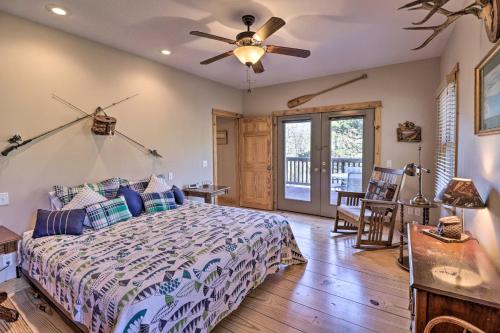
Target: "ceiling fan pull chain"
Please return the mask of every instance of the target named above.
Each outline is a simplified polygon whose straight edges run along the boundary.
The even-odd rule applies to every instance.
[[[251,93],[252,91],[251,83],[250,72],[250,68],[251,67],[247,66],[246,71],[246,78],[248,85],[247,93]]]

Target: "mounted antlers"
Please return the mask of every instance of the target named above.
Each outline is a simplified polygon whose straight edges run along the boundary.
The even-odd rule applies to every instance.
[[[418,50],[423,48],[431,42],[436,36],[461,17],[467,15],[473,15],[480,19],[484,20],[486,30],[490,41],[494,44],[500,37],[500,0],[476,0],[470,5],[459,11],[455,12],[449,11],[442,7],[451,0],[415,0],[399,8],[399,9],[418,10],[428,10],[429,12],[421,21],[412,23],[415,25],[421,25],[425,23],[437,13],[441,14],[446,16],[446,21],[440,25],[420,27],[409,27],[403,29],[410,30],[429,30],[434,32],[420,45],[412,50]]]

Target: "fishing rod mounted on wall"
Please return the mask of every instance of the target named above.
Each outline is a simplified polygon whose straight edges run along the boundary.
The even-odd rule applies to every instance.
[[[7,156],[11,152],[32,142],[45,137],[51,134],[69,127],[86,119],[92,118],[93,120],[92,132],[97,135],[114,135],[115,133],[119,135],[154,157],[162,157],[155,149],[151,149],[145,146],[136,140],[121,132],[115,129],[117,121],[116,118],[108,116],[105,111],[137,96],[138,94],[126,97],[103,108],[98,106],[93,113],[88,113],[60,97],[52,93],[52,98],[66,106],[81,113],[83,116],[67,123],[37,135],[29,139],[25,140],[22,139],[21,135],[17,134],[14,135],[7,140],[9,144],[0,154],[3,156]]]

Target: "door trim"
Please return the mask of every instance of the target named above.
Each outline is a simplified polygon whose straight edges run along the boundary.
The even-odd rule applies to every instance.
[[[290,109],[271,112],[273,116],[281,116],[296,115],[312,113],[319,113],[341,111],[360,110],[382,108],[382,101],[368,101],[370,102],[365,102],[345,104],[330,105],[315,107],[292,109]]]
[[[244,116],[242,114],[238,113],[215,108],[212,108],[212,153],[213,153],[212,157],[213,179],[213,183],[217,185],[218,180],[217,171],[218,164],[217,153],[217,140],[216,136],[217,130],[217,118],[226,118],[235,120],[235,127],[236,131],[235,135],[237,139],[235,143],[236,153],[236,177],[239,182],[239,174],[240,170],[239,165],[239,123],[238,119],[242,118]],[[236,204],[239,205],[239,198],[240,196],[239,191],[235,192],[237,197],[236,200]]]
[[[272,112],[273,134],[273,164],[277,165],[278,160],[277,145],[278,147],[277,128],[278,117],[282,116],[297,115],[301,115],[313,113],[322,113],[342,111],[348,111],[372,109],[374,110],[374,165],[381,165],[381,136],[382,124],[381,119],[383,106],[382,101],[371,101],[365,102],[332,105],[304,108],[275,111]],[[273,186],[276,190],[278,185],[277,168],[273,168]],[[277,208],[278,196],[277,191],[274,191],[273,198],[273,206]]]

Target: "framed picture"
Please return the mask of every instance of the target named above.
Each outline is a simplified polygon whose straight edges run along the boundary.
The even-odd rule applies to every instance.
[[[218,145],[227,145],[228,143],[228,131],[226,130],[218,130],[216,133],[217,146]]]
[[[403,123],[400,123],[397,129],[397,141],[400,142],[421,142],[422,137],[421,134],[422,130],[420,126],[415,125],[413,122],[407,121]]]
[[[498,43],[481,62],[475,69],[475,134],[482,135],[500,133],[500,43]]]

